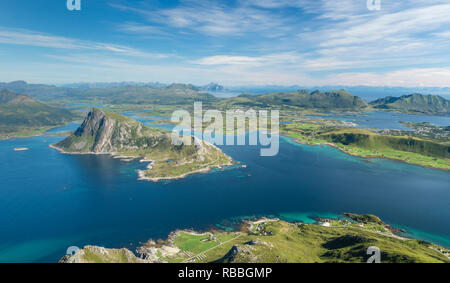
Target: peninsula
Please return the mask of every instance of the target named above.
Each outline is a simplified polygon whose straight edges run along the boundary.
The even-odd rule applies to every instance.
[[[64,153],[75,154],[109,154],[126,160],[137,159],[149,163],[147,170],[142,170],[138,172],[140,179],[154,181],[183,178],[191,174],[206,172],[214,168],[219,168],[232,164],[232,159],[226,155],[218,148],[211,144],[192,137],[181,138],[178,145],[172,144],[172,138],[169,131],[148,127],[126,116],[95,108],[90,111],[82,124],[74,133],[63,140],[51,146]],[[186,139],[191,139],[191,143],[186,142]]]
[[[310,145],[327,145],[332,146],[348,154],[365,158],[383,158],[405,162],[431,168],[446,170],[450,170],[450,143],[447,138],[439,138],[439,136],[429,134],[425,135],[417,132],[413,137],[414,132],[398,131],[376,131],[351,127],[337,121],[323,120],[315,120],[295,121],[289,124],[283,124],[280,129],[281,135],[292,138],[298,143]]]

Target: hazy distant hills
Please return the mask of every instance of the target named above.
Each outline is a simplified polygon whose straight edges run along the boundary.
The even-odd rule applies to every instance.
[[[141,83],[143,82],[94,82],[90,83],[77,83],[65,84],[61,85],[61,87],[74,88],[91,89],[100,88],[113,88],[129,86],[144,86],[161,87],[166,86],[168,85],[157,82]]]
[[[450,101],[440,96],[434,95],[424,95],[416,93],[415,94],[400,96],[402,97],[387,97],[376,100],[370,103],[371,106],[377,109],[396,111],[410,113],[429,114],[450,115]]]
[[[0,83],[0,89],[7,89],[14,92],[29,95],[36,98],[40,100],[46,100],[54,98],[61,97],[67,92],[67,88],[62,88],[50,85],[38,84],[29,84],[24,81],[16,81],[8,83]]]
[[[313,91],[305,90],[273,92],[262,94],[242,94],[238,96],[226,98],[218,98],[210,93],[225,91],[224,87],[216,83],[211,83],[205,86],[197,87],[190,84],[178,84],[164,85],[157,83],[142,84],[138,83],[103,83],[73,84],[78,87],[57,86],[38,84],[29,84],[23,81],[18,81],[9,83],[0,83],[0,89],[5,88],[17,93],[25,93],[39,100],[48,101],[78,101],[82,100],[95,101],[106,104],[142,104],[179,105],[192,104],[196,101],[201,101],[208,104],[224,108],[235,107],[276,107],[293,106],[307,109],[352,111],[372,108],[382,110],[412,113],[450,115],[449,101],[441,96],[433,95],[412,94],[399,97],[390,96],[372,101],[368,104],[358,95],[351,94],[345,90]],[[377,91],[373,87],[370,91]],[[370,96],[376,96],[372,92]],[[400,92],[400,88],[395,90]]]
[[[172,84],[168,86],[159,87],[137,86],[128,86],[120,88],[110,89],[106,89],[106,95],[101,97],[105,99],[110,103],[123,104],[127,103],[130,104],[161,104],[165,105],[188,104],[192,104],[196,101],[209,102],[213,102],[218,101],[218,98],[210,94],[201,92],[197,87],[189,84]],[[99,91],[90,92],[91,95],[98,95]]]
[[[199,89],[203,91],[214,92],[220,92],[225,91],[225,87],[216,83],[210,83],[210,84],[203,86],[199,87]]]
[[[35,100],[35,99],[27,95],[18,94],[5,89],[0,91],[0,130],[5,130],[5,127],[35,127],[59,125],[63,123],[72,121],[73,117],[72,113],[66,110],[50,106]]]
[[[22,81],[7,83],[0,83],[0,88],[6,88],[15,92],[26,93],[40,100],[90,100],[94,99],[101,100],[105,103],[118,104],[162,104],[166,105],[183,104],[191,104],[195,101],[212,102],[219,100],[215,96],[201,91],[196,87],[190,84],[173,84],[166,86],[138,85],[132,85],[126,84],[113,87],[99,88],[87,88],[79,87],[75,88],[67,87],[61,87],[37,84],[28,84]]]
[[[250,106],[261,107],[284,106],[292,106],[304,108],[328,110],[359,110],[369,107],[361,98],[350,94],[343,90],[324,92],[326,93],[317,90],[312,92],[305,90],[299,90],[294,92],[282,92],[259,95],[252,95],[244,94],[237,97],[224,100],[222,103],[231,106]]]

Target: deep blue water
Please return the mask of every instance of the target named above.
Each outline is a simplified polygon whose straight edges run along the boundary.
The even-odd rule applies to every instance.
[[[248,166],[247,168],[230,168],[193,176],[177,181],[154,183],[137,180],[136,170],[144,165],[138,162],[125,162],[106,156],[82,155],[66,155],[49,148],[49,144],[59,141],[62,137],[34,137],[26,139],[13,139],[0,142],[0,262],[54,262],[64,255],[68,246],[99,245],[109,247],[127,247],[131,249],[150,238],[164,238],[173,230],[181,228],[206,229],[225,220],[257,215],[280,215],[285,218],[307,220],[308,216],[340,214],[344,212],[371,213],[378,215],[388,222],[410,228],[419,237],[437,242],[450,247],[450,173],[386,160],[376,159],[367,162],[362,159],[349,156],[327,146],[307,146],[295,144],[289,140],[282,138],[279,155],[272,157],[259,157],[259,148],[247,146],[223,147],[225,152]],[[12,150],[17,147],[27,147],[30,151],[16,152]]]
[[[364,128],[383,129],[388,129],[411,130],[400,123],[401,121],[408,122],[413,122],[417,123],[422,122],[427,122],[433,124],[437,126],[446,126],[450,125],[450,116],[439,116],[419,115],[415,115],[399,113],[380,111],[372,111],[365,114],[366,115],[360,114],[334,115],[335,114],[325,115],[309,115],[312,117],[338,120],[346,122],[352,122],[358,124],[358,127]]]

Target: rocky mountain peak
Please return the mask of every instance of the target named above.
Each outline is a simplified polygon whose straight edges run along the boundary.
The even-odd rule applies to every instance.
[[[75,133],[56,145],[66,151],[72,151],[98,153],[109,153],[137,149],[140,147],[148,147],[153,143],[156,136],[139,122],[122,115],[94,108],[88,114],[81,126],[75,132]]]

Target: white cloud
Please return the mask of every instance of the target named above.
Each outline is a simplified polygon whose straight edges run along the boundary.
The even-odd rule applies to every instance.
[[[163,35],[168,36],[169,34],[163,31],[159,28],[155,26],[151,25],[138,23],[134,22],[127,22],[117,25],[119,31],[133,34],[154,35]]]
[[[240,36],[251,33],[270,38],[285,34],[292,28],[289,28],[288,21],[285,17],[261,9],[257,9],[248,5],[238,5],[235,7],[228,5],[221,1],[203,0],[205,1],[181,1],[181,5],[171,8],[157,10],[146,6],[136,7],[114,4],[110,5],[114,7],[126,11],[130,11],[141,15],[150,23],[155,23],[179,29],[179,31],[188,30],[211,36]],[[144,27],[149,25],[141,24]]]
[[[263,66],[267,67],[277,65],[284,65],[297,64],[301,60],[302,56],[296,53],[274,53],[261,56],[245,56],[223,55],[212,56],[201,58],[197,60],[191,62],[191,63],[201,65],[211,66],[216,65],[237,65],[249,67],[254,67]]]
[[[324,41],[320,46],[334,46],[358,44],[380,41],[391,41],[395,42],[402,41],[406,42],[412,38],[415,34],[435,30],[439,28],[449,27],[450,23],[450,4],[438,5],[409,9],[394,13],[384,14],[369,20],[364,23],[352,21],[344,22],[337,25],[332,29],[325,31],[329,37],[328,40]]]
[[[261,63],[261,58],[244,56],[236,56],[222,55],[219,55],[215,56],[205,57],[193,62],[194,64],[205,65],[247,65],[251,64],[252,65]]]

